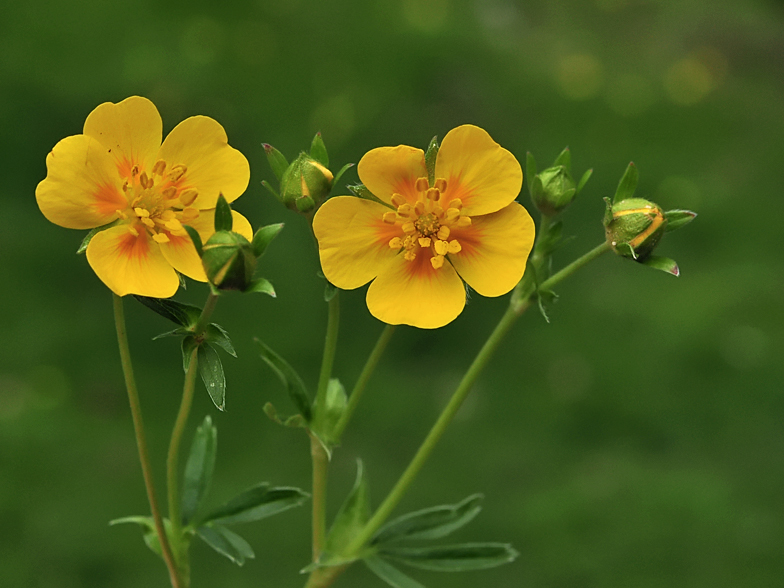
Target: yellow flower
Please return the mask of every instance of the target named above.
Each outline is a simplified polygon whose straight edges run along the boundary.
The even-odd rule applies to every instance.
[[[328,200],[315,214],[313,226],[318,242],[323,273],[330,282],[342,289],[354,289],[372,281],[367,293],[367,305],[372,315],[389,324],[406,324],[421,328],[438,328],[454,320],[465,306],[466,293],[463,281],[483,296],[500,296],[510,291],[522,277],[534,238],[534,224],[526,210],[514,201],[522,186],[522,170],[514,156],[494,142],[487,132],[475,126],[464,125],[450,131],[444,138],[437,155],[433,187],[428,184],[424,151],[409,146],[385,147],[370,150],[358,164],[358,176],[368,189],[390,207],[365,199],[341,196]]]
[[[117,221],[115,225],[96,234],[89,243],[86,253],[89,264],[101,280],[117,295],[133,294],[163,298],[173,296],[179,285],[178,272],[200,281],[207,280],[200,258],[182,225],[194,226],[205,242],[214,231],[214,210],[220,192],[230,203],[242,194],[249,183],[249,164],[242,154],[228,145],[225,130],[215,120],[202,116],[188,118],[175,127],[162,143],[162,122],[156,107],[147,98],[131,97],[117,103],[102,103],[87,117],[82,134],[68,137],[57,143],[46,159],[47,177],[37,185],[36,200],[47,220],[66,228],[91,229]],[[234,231],[252,240],[252,230],[248,220],[234,212]]]

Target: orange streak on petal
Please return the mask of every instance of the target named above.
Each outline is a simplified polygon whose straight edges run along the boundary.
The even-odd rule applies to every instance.
[[[128,205],[126,199],[117,186],[110,184],[99,184],[93,194],[95,200],[93,204],[96,212],[101,215],[110,215],[119,210],[124,210]]]

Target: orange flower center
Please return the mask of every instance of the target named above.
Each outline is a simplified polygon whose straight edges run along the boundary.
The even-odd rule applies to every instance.
[[[174,165],[167,171],[167,163],[160,159],[153,167],[151,175],[144,171],[140,171],[137,164],[130,169],[130,177],[125,179],[123,187],[128,205],[126,209],[117,211],[119,217],[128,223],[128,230],[135,236],[139,236],[140,231],[146,231],[157,243],[166,243],[170,241],[170,235],[181,237],[188,235],[182,226],[199,217],[199,210],[190,206],[198,196],[197,190],[181,187],[187,168],[183,165]]]
[[[462,248],[457,239],[449,239],[452,228],[464,228],[471,225],[471,217],[461,214],[462,202],[459,198],[450,201],[445,209],[440,203],[443,193],[448,185],[444,178],[437,178],[431,188],[426,177],[416,179],[415,187],[419,195],[413,207],[402,195],[396,193],[392,194],[392,202],[397,207],[395,212],[384,212],[383,221],[388,224],[399,226],[401,230],[401,236],[392,238],[389,242],[390,248],[401,250],[406,260],[413,261],[422,248],[431,253],[430,262],[435,270],[443,266],[446,254],[458,254]]]

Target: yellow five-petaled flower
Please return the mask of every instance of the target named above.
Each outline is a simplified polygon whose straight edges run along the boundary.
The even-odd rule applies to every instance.
[[[89,264],[101,280],[117,295],[135,294],[161,298],[173,296],[179,285],[178,272],[200,281],[207,279],[199,257],[183,225],[193,226],[205,242],[214,231],[214,211],[220,192],[230,202],[242,195],[249,182],[249,163],[241,153],[229,146],[224,128],[211,118],[200,116],[188,118],[175,127],[162,143],[162,121],[154,104],[143,97],[130,97],[118,103],[102,103],[87,117],[82,134],[68,137],[57,143],[47,158],[47,176],[36,188],[38,206],[49,221],[66,228],[91,229],[115,222],[114,226],[99,232],[89,242],[86,253]],[[233,230],[251,240],[252,230],[248,220],[234,212]]]
[[[358,174],[365,186],[388,206],[356,197],[340,196],[327,201],[314,216],[313,226],[318,242],[323,273],[330,282],[342,289],[354,289],[372,281],[367,293],[367,305],[372,315],[389,324],[406,324],[422,328],[438,328],[454,320],[465,307],[466,293],[463,281],[483,296],[500,296],[510,291],[521,280],[534,239],[534,224],[526,210],[514,201],[522,186],[522,170],[514,156],[495,142],[485,130],[471,125],[463,125],[449,132],[444,138],[437,154],[433,184],[429,184],[424,151],[410,146],[384,147],[371,150],[359,161]]]

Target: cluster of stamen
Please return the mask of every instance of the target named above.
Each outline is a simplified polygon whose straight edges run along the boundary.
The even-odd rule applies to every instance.
[[[183,165],[175,165],[167,170],[167,163],[159,159],[153,167],[150,174],[140,170],[138,165],[132,166],[130,177],[125,179],[123,188],[128,204],[127,210],[117,210],[118,217],[128,222],[128,231],[135,236],[139,236],[139,230],[146,230],[157,243],[166,243],[170,241],[169,235],[187,236],[183,226],[199,217],[199,210],[191,206],[198,196],[198,192],[193,189],[182,189],[179,185],[188,168]]]
[[[430,187],[427,177],[417,178],[415,186],[420,197],[413,206],[399,193],[392,194],[392,202],[397,211],[384,213],[383,220],[387,224],[400,226],[403,236],[392,238],[389,242],[389,247],[398,250],[404,250],[403,255],[406,260],[413,261],[421,249],[429,249],[432,254],[430,261],[434,270],[443,267],[446,254],[458,254],[463,249],[457,239],[449,239],[453,228],[464,228],[471,225],[471,218],[461,212],[463,204],[460,199],[451,199],[445,210],[441,203],[442,193],[447,189],[447,181],[438,177]]]

